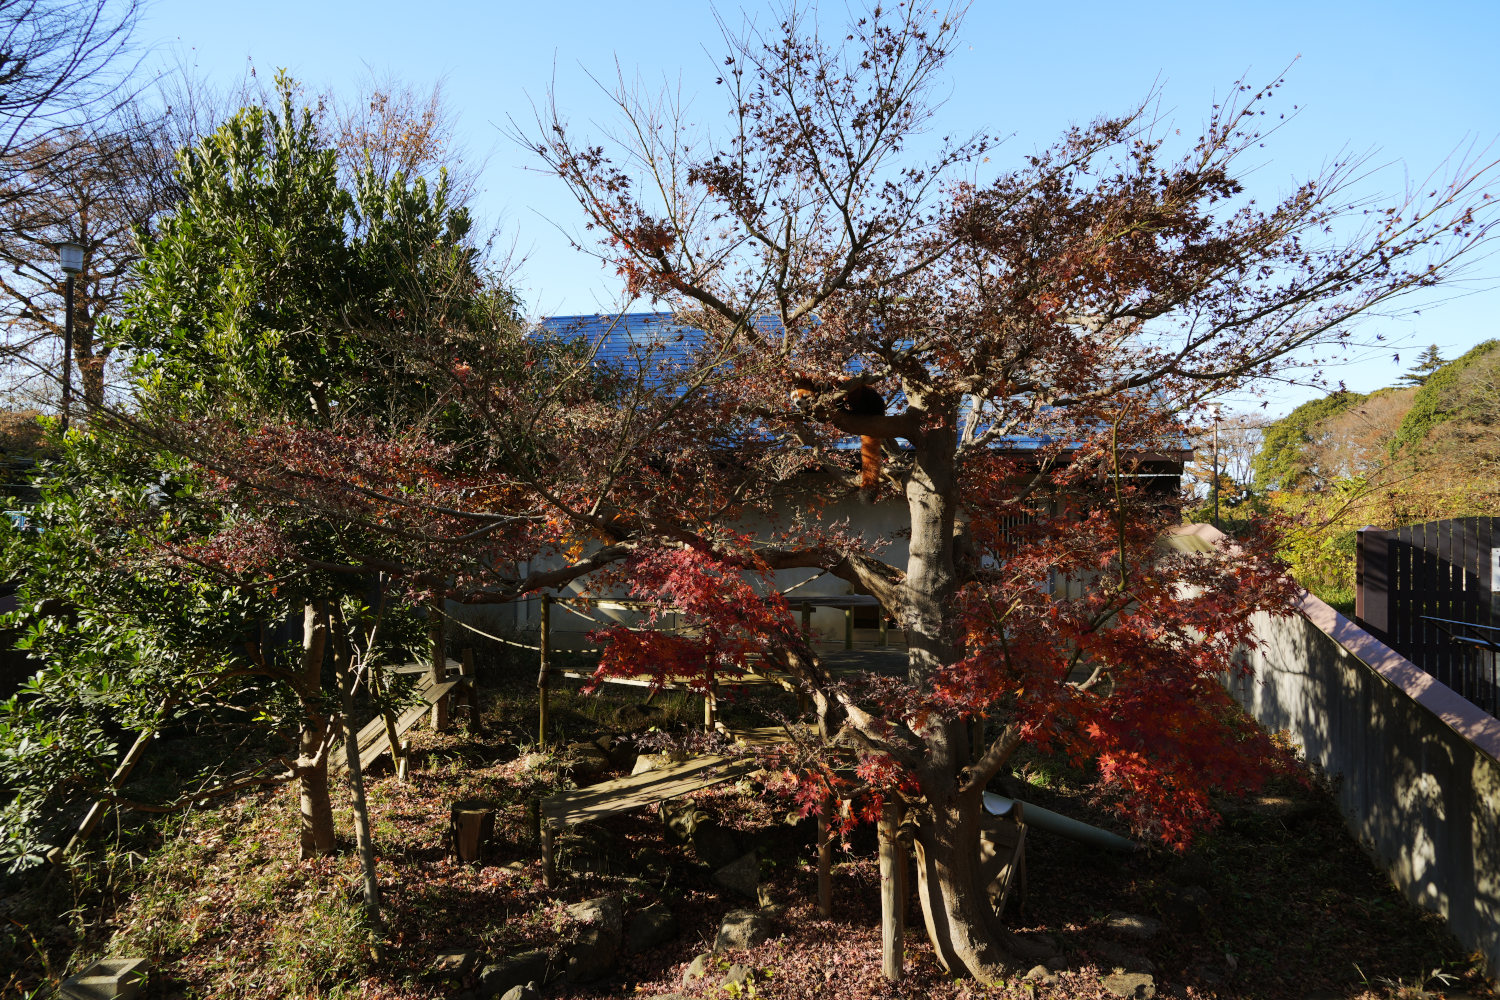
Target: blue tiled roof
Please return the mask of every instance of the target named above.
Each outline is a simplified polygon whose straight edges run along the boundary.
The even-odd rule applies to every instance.
[[[606,361],[625,361],[645,356],[648,351],[655,360],[671,364],[687,364],[704,341],[704,331],[676,322],[670,312],[603,314],[547,317],[538,324],[543,330],[561,337],[583,339],[591,342],[602,341],[597,357]]]
[[[639,312],[635,313],[555,316],[542,319],[538,326],[549,333],[566,338],[577,338],[600,343],[596,358],[603,362],[636,363],[648,360],[654,366],[669,369],[691,363],[707,338],[703,330],[678,322],[670,312]],[[1052,436],[1017,434],[995,440],[997,450],[1038,451],[1061,444],[1065,449],[1075,445]],[[773,316],[757,317],[756,326],[775,340],[780,340],[781,326],[779,319]],[[845,447],[857,447],[857,439],[843,443]]]

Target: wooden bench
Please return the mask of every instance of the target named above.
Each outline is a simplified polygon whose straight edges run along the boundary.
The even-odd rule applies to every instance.
[[[408,664],[386,669],[391,673],[420,675],[414,694],[422,700],[404,709],[396,720],[396,733],[398,739],[416,725],[440,700],[461,689],[472,690],[472,677],[460,675],[462,664],[450,658],[446,661],[450,677],[434,685],[430,665],[426,664]],[[389,737],[383,716],[378,715],[358,731],[356,738],[362,770],[367,769],[384,753],[389,750]],[[341,743],[330,757],[330,769],[340,770],[345,767],[346,755]]]

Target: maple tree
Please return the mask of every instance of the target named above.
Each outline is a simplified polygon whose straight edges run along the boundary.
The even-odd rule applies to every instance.
[[[568,584],[630,591],[698,627],[688,635],[608,629],[600,672],[690,679],[703,689],[763,662],[789,673],[810,697],[825,741],[788,774],[786,789],[810,810],[834,794],[856,799],[860,817],[894,801],[915,830],[922,905],[936,952],[949,969],[992,981],[1028,951],[990,909],[977,864],[984,788],[1028,744],[1094,763],[1102,789],[1138,830],[1179,845],[1212,819],[1211,789],[1254,784],[1257,736],[1235,725],[1219,680],[1252,637],[1252,612],[1289,610],[1293,588],[1253,524],[1233,550],[1174,556],[1159,542],[1181,519],[1177,483],[1161,481],[1185,446],[1183,422],[1213,396],[1273,374],[1301,347],[1339,343],[1360,314],[1443,278],[1488,237],[1493,223],[1479,168],[1379,213],[1363,214],[1355,163],[1339,162],[1266,209],[1249,202],[1235,173],[1243,153],[1258,147],[1274,85],[1213,108],[1200,138],[1178,154],[1146,106],[1072,130],[1010,171],[979,179],[995,145],[985,137],[928,143],[929,95],[957,22],[904,8],[859,17],[833,48],[793,15],[776,35],[736,43],[724,65],[731,124],[723,143],[698,144],[670,104],[617,95],[637,144],[612,151],[581,140],[552,108],[531,144],[575,194],[604,259],[634,294],[670,304],[677,323],[625,336],[626,318],[603,337],[493,335],[491,328],[390,314],[365,317],[360,336],[389,347],[430,395],[429,415],[396,436],[372,426],[267,427],[215,446],[216,468],[281,509],[360,527],[367,540],[315,565],[320,573],[384,573],[417,598],[496,603]],[[875,599],[908,638],[905,677],[835,678],[797,627],[778,589],[790,571],[830,574]],[[835,515],[841,500],[904,505],[906,530],[894,538],[869,536]],[[288,550],[272,516],[261,515],[249,562]],[[883,463],[853,460],[853,438],[882,441]],[[815,759],[852,753],[859,759],[852,781]]]
[[[1341,161],[1266,209],[1247,201],[1235,170],[1259,143],[1271,90],[1242,89],[1211,112],[1201,136],[1180,153],[1146,106],[1072,130],[1010,171],[981,177],[996,149],[987,137],[930,142],[930,92],[958,26],[906,7],[858,18],[834,47],[790,14],[779,32],[734,44],[723,73],[731,127],[722,143],[698,142],[670,105],[618,95],[637,145],[612,150],[583,140],[552,110],[531,145],[576,195],[602,257],[636,295],[667,302],[679,321],[613,352],[565,330],[531,338],[461,308],[409,309],[415,298],[383,299],[383,309],[318,315],[320,339],[281,325],[287,348],[307,347],[305,366],[238,349],[237,329],[182,344],[163,297],[141,299],[165,345],[184,346],[161,389],[228,412],[187,414],[151,429],[243,501],[204,545],[249,580],[294,564],[328,579],[383,574],[414,601],[499,602],[569,584],[626,589],[701,626],[696,636],[614,630],[600,669],[709,684],[763,660],[792,675],[811,699],[826,743],[813,756],[857,755],[856,779],[816,764],[790,772],[786,789],[811,809],[834,793],[858,799],[860,816],[895,801],[916,831],[921,899],[936,952],[950,969],[991,981],[1027,951],[990,909],[977,867],[983,790],[1027,743],[1095,762],[1102,787],[1137,828],[1179,845],[1211,819],[1210,789],[1257,781],[1246,746],[1259,738],[1232,725],[1219,679],[1250,635],[1251,612],[1287,610],[1292,586],[1253,527],[1236,550],[1173,556],[1158,541],[1180,521],[1180,497],[1159,478],[1183,445],[1182,420],[1210,397],[1272,374],[1300,347],[1337,342],[1360,314],[1443,278],[1491,233],[1481,171],[1468,169],[1383,213],[1363,215],[1355,164]],[[794,622],[778,589],[787,574],[827,573],[872,596],[909,639],[904,677],[834,678]],[[838,502],[861,498],[906,509],[899,537],[870,537],[836,515]],[[867,490],[850,446],[854,437],[883,441],[877,482]],[[302,524],[335,532],[341,544],[319,555],[300,539]],[[378,375],[341,361],[363,349],[394,365]],[[855,392],[883,398],[886,412],[846,405]],[[282,406],[250,405],[267,384]]]
[[[1137,827],[1179,844],[1211,819],[1209,788],[1252,782],[1217,680],[1250,635],[1251,612],[1288,610],[1291,587],[1253,529],[1236,550],[1192,559],[1163,555],[1157,540],[1180,519],[1175,499],[1149,487],[1150,457],[1181,448],[1181,419],[1211,397],[1274,374],[1300,348],[1341,343],[1354,319],[1401,294],[1442,281],[1493,229],[1484,164],[1470,164],[1380,213],[1368,210],[1353,189],[1358,163],[1341,160],[1266,208],[1245,197],[1238,166],[1270,129],[1275,89],[1240,86],[1210,113],[1199,138],[1180,151],[1147,105],[1067,131],[1058,142],[985,179],[995,144],[986,137],[932,140],[930,89],[957,32],[957,19],[899,7],[857,17],[838,46],[790,12],[778,31],[734,42],[723,68],[729,127],[721,141],[705,140],[668,102],[615,94],[627,126],[614,147],[583,140],[552,106],[528,141],[577,197],[600,259],[620,273],[630,294],[663,301],[700,334],[686,350],[637,348],[631,406],[604,424],[559,414],[560,455],[542,506],[598,545],[574,564],[511,582],[520,591],[620,562],[637,593],[700,612],[703,640],[614,635],[603,670],[732,670],[751,648],[800,678],[829,732],[859,752],[872,792],[899,799],[916,830],[922,902],[935,948],[949,968],[989,979],[1024,951],[989,911],[976,871],[982,790],[1026,742],[1096,760],[1100,779]],[[799,568],[828,572],[875,598],[909,638],[906,680],[837,684],[792,627],[770,584],[719,602],[730,578]],[[906,547],[819,522],[819,509],[858,488],[839,447],[853,434],[888,442],[883,490],[908,510]],[[886,413],[853,412],[839,401],[855,385],[882,393]],[[795,407],[785,393],[811,374],[824,389]]]

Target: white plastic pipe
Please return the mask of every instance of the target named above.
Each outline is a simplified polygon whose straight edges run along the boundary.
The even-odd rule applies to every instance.
[[[1028,825],[1106,850],[1121,852],[1133,852],[1139,849],[1139,844],[1122,836],[1070,818],[1038,806],[989,792],[983,792],[983,806],[991,815],[1002,816],[1008,815],[1016,804],[1022,805],[1024,820]]]

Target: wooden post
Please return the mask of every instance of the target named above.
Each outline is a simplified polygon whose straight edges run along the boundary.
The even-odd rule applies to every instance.
[[[851,650],[854,648],[854,608],[851,606],[845,609],[845,650]]]
[[[879,608],[878,613],[879,641],[882,648],[888,647],[889,643],[888,625],[888,621],[883,608]]]
[[[812,641],[811,619],[812,607],[810,603],[804,602],[802,605],[801,619],[803,636],[810,645]]]
[[[550,822],[544,819],[542,825],[542,853],[544,886],[549,889],[555,888],[556,883],[555,856],[555,831]]]
[[[479,702],[477,688],[477,679],[474,663],[473,651],[471,647],[465,647],[461,653],[460,676],[466,679],[467,685],[465,699],[469,708],[468,728],[476,731],[479,727]]]
[[[893,982],[902,979],[904,955],[904,912],[901,906],[901,882],[902,852],[899,841],[899,808],[895,803],[887,802],[883,807],[878,826],[881,876],[882,970],[887,979]]]
[[[547,742],[549,685],[550,677],[550,615],[551,597],[545,594],[541,596],[539,640],[539,671],[537,683],[539,700],[538,747],[544,748]],[[544,849],[549,850],[546,846],[547,842],[544,834]]]
[[[905,919],[910,913],[911,900],[910,895],[912,858],[914,853],[912,849],[912,828],[904,824],[900,829],[898,838],[899,852],[899,891],[900,911],[903,921],[903,929]]]
[[[443,683],[446,679],[446,655],[441,610],[436,600],[429,610],[429,638],[431,658],[431,671],[433,686]],[[431,724],[434,732],[443,732],[449,727],[448,700],[445,695],[434,702],[431,715]]]
[[[827,919],[832,917],[832,895],[831,874],[833,850],[831,834],[831,815],[834,804],[832,797],[827,797],[822,804],[822,808],[818,815],[818,903],[820,916]]]

